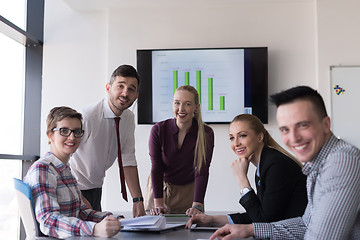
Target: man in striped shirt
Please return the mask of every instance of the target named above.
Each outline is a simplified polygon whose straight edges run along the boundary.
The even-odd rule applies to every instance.
[[[227,225],[215,232],[210,239],[226,237],[226,239],[241,238],[253,236],[257,238],[286,239],[360,239],[360,215],[359,211],[360,201],[360,150],[345,141],[336,138],[330,130],[330,121],[322,98],[318,92],[309,87],[298,86],[271,96],[272,100],[277,107],[277,120],[284,144],[293,152],[300,161],[304,163],[303,172],[307,177],[307,187],[308,203],[304,216],[271,223],[256,223],[245,225]]]

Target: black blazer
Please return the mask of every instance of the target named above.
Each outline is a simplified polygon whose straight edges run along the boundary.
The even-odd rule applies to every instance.
[[[290,158],[278,151],[272,148],[264,147],[261,154],[259,170],[260,172],[260,182],[255,173],[257,194],[253,191],[248,192],[239,202],[245,209],[246,213],[239,214],[241,213],[230,214],[231,219],[237,224],[240,224],[256,222],[271,222],[294,217],[302,216],[307,204],[306,181],[306,176],[302,174],[301,167]]]

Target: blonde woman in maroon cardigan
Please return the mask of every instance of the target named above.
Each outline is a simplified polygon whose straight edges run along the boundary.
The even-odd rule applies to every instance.
[[[204,211],[204,198],[208,181],[209,169],[213,151],[214,143],[214,135],[213,130],[202,122],[198,92],[194,87],[186,85],[178,88],[175,92],[173,102],[173,111],[175,118],[165,120],[154,125],[151,131],[149,142],[149,147],[152,166],[147,191],[145,203],[145,208],[152,214],[156,215],[162,213],[185,213],[189,215],[194,215]]]

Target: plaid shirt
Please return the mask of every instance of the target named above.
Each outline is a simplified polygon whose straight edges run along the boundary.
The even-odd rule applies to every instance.
[[[93,233],[93,228],[95,224],[111,213],[107,212],[98,212],[90,209],[81,201],[81,197],[77,182],[71,173],[70,167],[62,162],[51,153],[47,153],[43,158],[37,161],[32,165],[23,181],[30,185],[35,205],[35,213],[37,221],[40,223],[40,229],[43,234],[53,237],[60,238],[66,238],[72,236],[91,236]]]
[[[329,239],[333,240],[340,239],[360,239],[360,214],[359,210],[360,204],[360,150],[332,135],[322,148],[317,156],[313,159],[312,163],[306,163],[302,169],[304,174],[307,175],[307,184],[308,204],[303,216],[272,223],[254,223],[255,237],[258,238],[283,239]]]

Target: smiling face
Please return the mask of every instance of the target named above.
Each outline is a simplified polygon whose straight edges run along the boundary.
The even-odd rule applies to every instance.
[[[284,144],[288,147],[288,149],[294,153],[299,161],[304,162],[311,162],[313,158],[317,155],[331,134],[330,127],[330,118],[327,116],[321,119],[315,109],[312,103],[308,100],[299,100],[297,101],[281,105],[277,108],[277,120]]]
[[[108,94],[108,102],[111,109],[115,115],[120,116],[125,109],[129,108],[138,97],[138,80],[134,77],[128,77],[116,76],[112,84],[108,83],[106,86],[106,90]]]
[[[190,92],[186,90],[177,90],[174,95],[173,102],[173,112],[176,119],[177,124],[190,124],[192,123],[192,119],[194,116],[194,112],[197,111],[199,106],[195,104],[195,95]]]
[[[232,149],[239,158],[249,158],[253,154],[259,156],[263,146],[263,133],[256,134],[254,130],[250,128],[250,124],[246,121],[235,121],[230,124],[229,131],[230,145]]]
[[[81,139],[82,138],[78,138],[74,137],[74,133],[73,132],[67,137],[60,135],[60,131],[51,131],[47,133],[49,140],[49,141],[51,145],[51,152],[58,158],[63,162],[66,164],[69,159],[70,155],[76,151],[80,143]],[[80,129],[81,129],[82,125],[80,120],[76,118],[64,118],[64,119],[56,123],[56,128],[67,128],[71,130]]]

